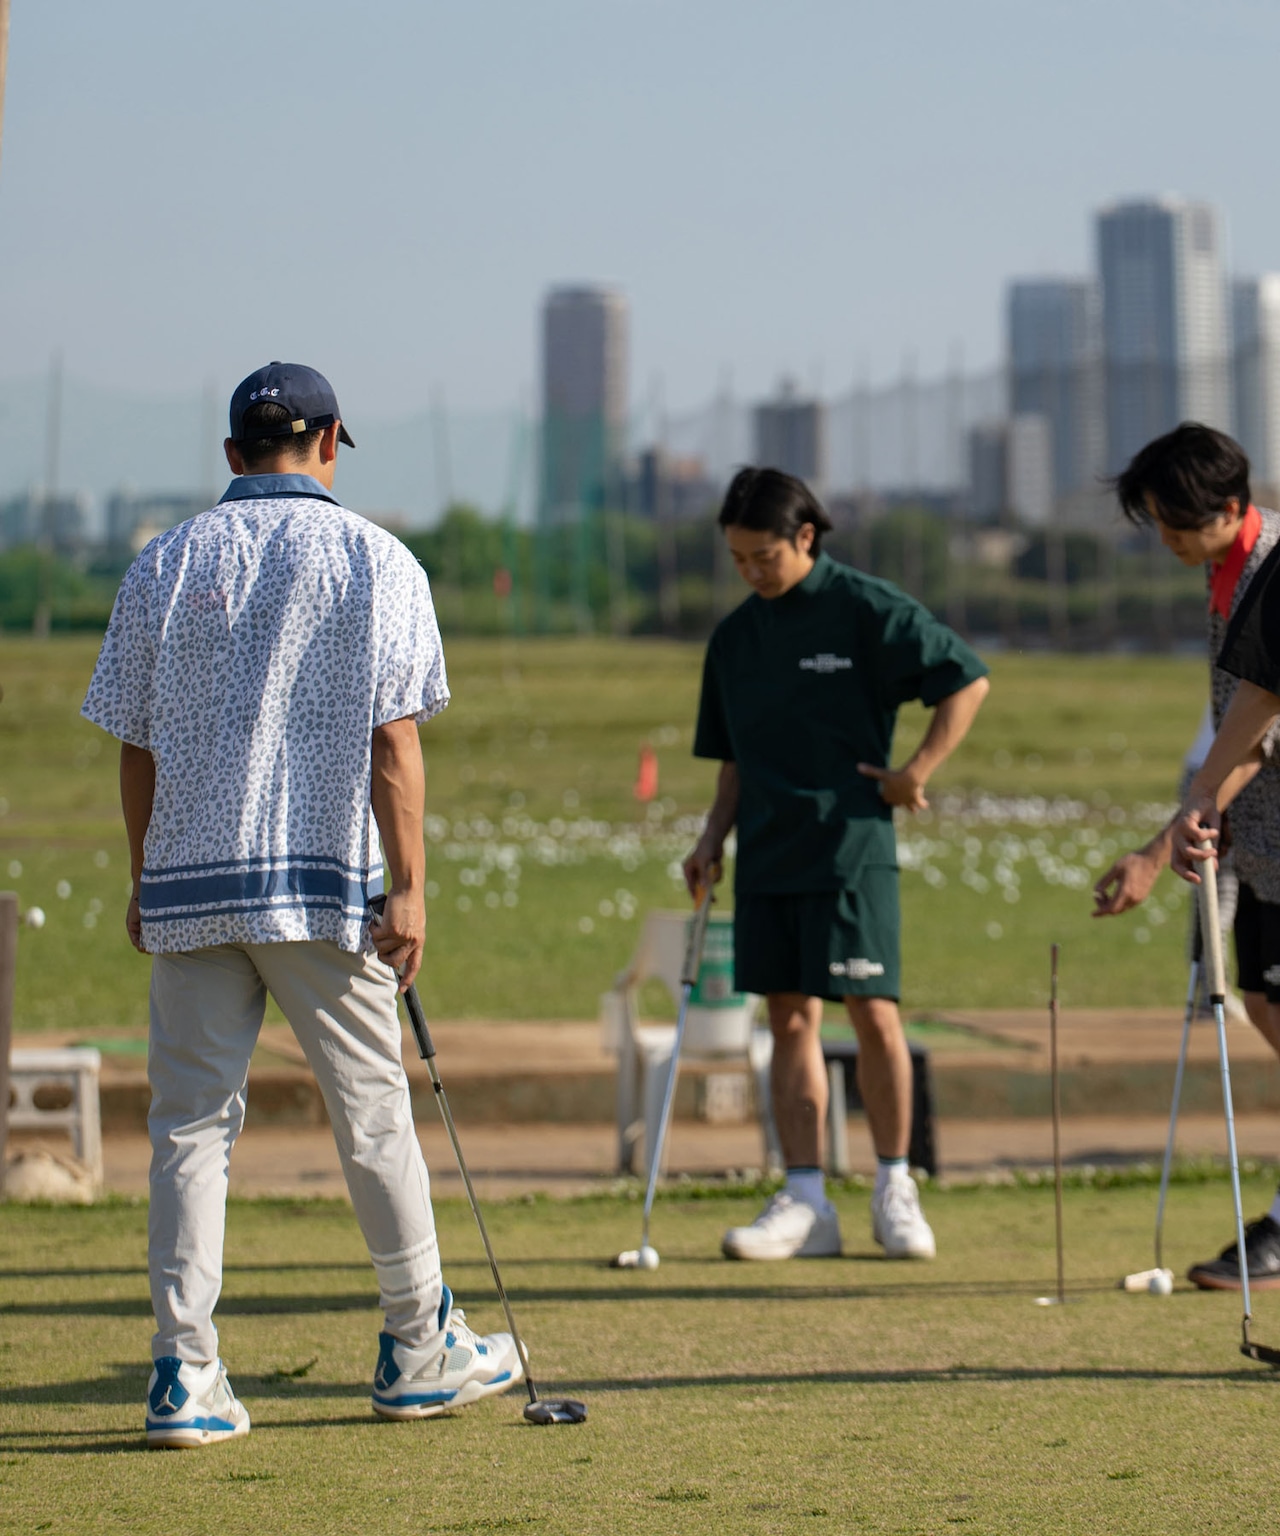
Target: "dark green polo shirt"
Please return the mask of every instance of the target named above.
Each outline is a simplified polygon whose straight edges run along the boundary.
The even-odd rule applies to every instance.
[[[772,601],[754,594],[716,627],[706,654],[694,754],[737,764],[740,778],[736,888],[741,893],[813,892],[849,888],[865,866],[897,865],[891,808],[880,798],[878,782],[857,773],[859,761],[888,767],[898,706],[912,699],[931,706],[988,672],[984,664],[958,636],[895,586],[837,563],[823,553],[801,584]]]

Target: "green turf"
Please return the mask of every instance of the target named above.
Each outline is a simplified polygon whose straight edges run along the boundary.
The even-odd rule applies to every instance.
[[[144,1455],[140,1432],[151,1326],[145,1276],[145,1207],[7,1210],[0,1233],[0,1531],[200,1532],[497,1531],[528,1527],[553,1533],[788,1532],[1257,1533],[1272,1517],[1277,1477],[1271,1466],[1280,1376],[1237,1355],[1239,1297],[1180,1289],[1167,1301],[1114,1290],[1121,1272],[1149,1264],[1155,1190],[1146,1187],[1068,1189],[1065,1206],[1070,1305],[1046,1310],[1033,1301],[1054,1288],[1052,1189],[930,1190],[925,1198],[943,1256],[933,1265],[887,1265],[869,1252],[865,1192],[838,1195],[849,1259],[735,1266],[714,1257],[723,1225],[751,1217],[753,1199],[663,1200],[653,1222],[663,1266],[653,1274],[610,1271],[602,1260],[637,1239],[639,1206],[625,1200],[493,1204],[490,1227],[544,1390],[582,1395],[591,1411],[585,1426],[539,1429],[523,1424],[514,1394],[430,1423],[384,1424],[371,1418],[367,1398],[378,1323],[371,1273],[350,1210],[336,1203],[232,1205],[221,1350],[255,1424],[247,1441],[184,1454]],[[1222,1179],[1172,1190],[1166,1250],[1178,1269],[1216,1250],[1231,1226],[1228,1189]],[[497,1328],[501,1317],[466,1206],[449,1201],[438,1212],[447,1274],[476,1325]],[[1280,1300],[1266,1293],[1256,1301],[1257,1336],[1280,1344]],[[1255,1178],[1245,1190],[1250,1210],[1267,1203],[1271,1185]]]
[[[711,794],[715,768],[689,755],[702,651],[675,643],[593,641],[459,641],[447,647],[455,702],[422,732],[428,768],[429,943],[421,991],[437,1017],[586,1018],[631,951],[644,911],[682,902],[677,870]],[[1063,1005],[1177,1003],[1183,994],[1185,890],[1167,876],[1142,914],[1105,924],[1091,920],[1088,887],[1115,854],[1147,836],[1173,799],[1182,753],[1194,732],[1204,695],[1204,667],[1193,659],[1006,655],[993,658],[993,691],[970,738],[932,788],[933,810],[902,828],[905,1006],[911,1011],[1041,1004],[1047,991],[1048,944],[1061,943]],[[76,714],[97,648],[91,639],[69,638],[43,644],[6,637],[0,655],[0,880],[48,913],[45,929],[21,934],[18,1027],[119,1030],[144,1023],[147,969],[121,936],[128,862],[118,814],[115,745]],[[646,741],[659,753],[661,799],[647,808],[632,798],[638,750]],[[918,740],[925,716],[917,708],[903,712],[900,741]]]

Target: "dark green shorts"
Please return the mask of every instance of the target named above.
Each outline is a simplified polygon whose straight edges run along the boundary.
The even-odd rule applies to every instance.
[[[864,868],[854,889],[806,894],[737,895],[734,934],[736,990],[761,994],[790,992],[836,1000],[848,995],[899,999],[900,985],[898,870],[890,866]]]

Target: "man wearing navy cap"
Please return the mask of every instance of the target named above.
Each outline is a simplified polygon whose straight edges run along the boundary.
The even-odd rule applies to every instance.
[[[248,1068],[269,992],[290,1021],[321,1087],[352,1201],[375,1267],[385,1319],[371,1400],[375,1412],[390,1418],[428,1417],[508,1388],[523,1372],[510,1334],[474,1335],[442,1280],[427,1174],[414,1130],[396,999],[420,968],[424,938],[423,766],[417,728],[449,702],[444,662],[426,574],[398,540],[340,505],[332,495],[339,443],[354,447],[329,383],[312,368],[275,362],[247,377],[232,395],[226,457],[236,477],[217,506],[153,539],[124,576],[82,713],[121,740],[121,790],[134,882],[125,925],[133,945],[152,957],[149,1269],[157,1330],[145,1413],[151,1447],[199,1446],[248,1433],[249,1419],[225,1377],[212,1315],[220,1290],[229,1157],[244,1120]],[[381,918],[369,924],[368,901],[384,889],[380,836],[390,882]]]

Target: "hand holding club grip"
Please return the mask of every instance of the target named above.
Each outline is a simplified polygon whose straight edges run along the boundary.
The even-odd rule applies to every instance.
[[[697,908],[689,931],[680,978],[681,985],[692,987],[696,985],[701,965],[702,954],[711,907],[714,901],[714,881],[708,884]]]
[[[1208,989],[1210,1002],[1223,1002],[1225,998],[1225,976],[1217,881],[1216,857],[1209,857],[1201,866],[1200,900],[1201,904],[1201,928],[1206,952]],[[1202,845],[1205,851],[1213,853],[1213,843],[1207,839]]]
[[[436,1053],[423,1008],[414,985],[410,984],[403,995],[420,1058],[425,1061],[432,1059]],[[368,897],[367,904],[369,911],[380,918],[385,908],[386,897],[385,893]]]

